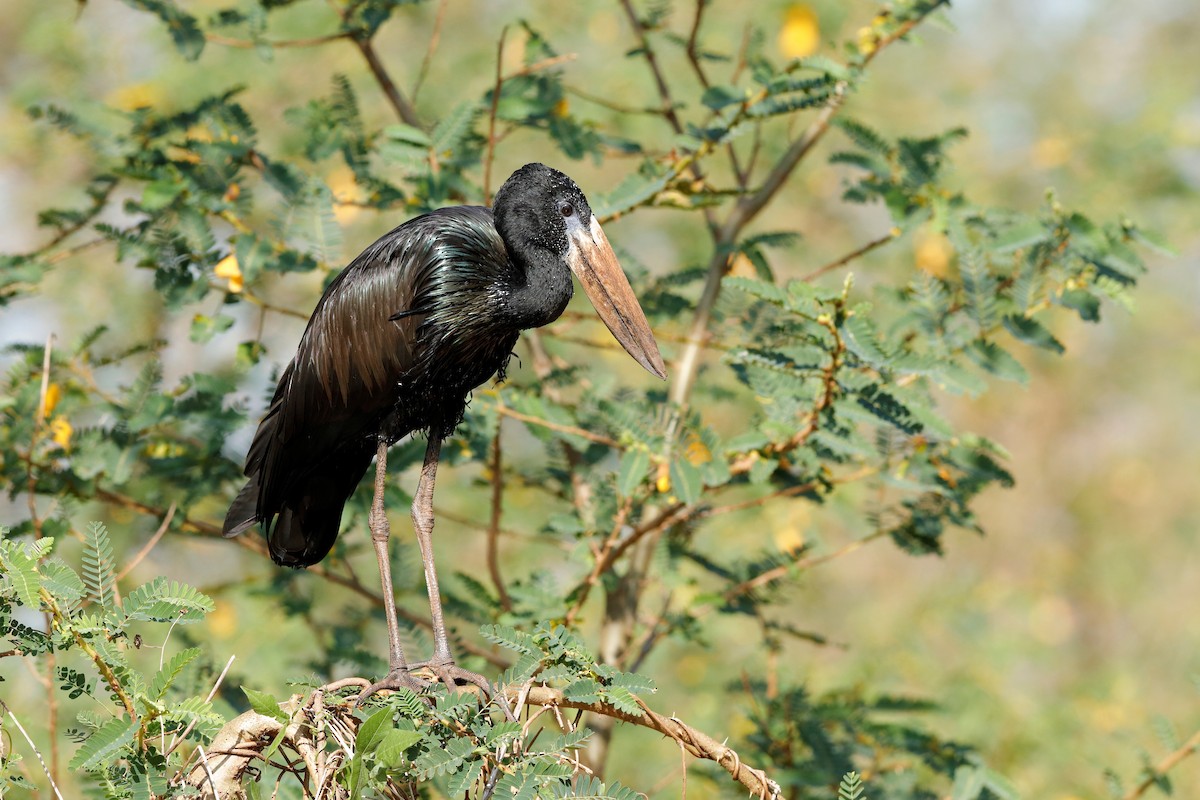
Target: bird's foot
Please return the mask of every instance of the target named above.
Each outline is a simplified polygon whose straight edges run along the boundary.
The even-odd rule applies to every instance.
[[[430,681],[425,680],[411,674],[410,667],[400,667],[391,669],[385,677],[365,688],[358,696],[354,704],[355,708],[361,706],[367,698],[382,690],[395,691],[401,689],[407,689],[415,693],[419,693],[424,689],[432,685]]]
[[[482,675],[459,667],[451,658],[450,659],[432,660],[413,665],[412,669],[422,669],[428,671],[451,692],[458,691],[460,687],[472,685],[478,687],[485,699],[491,698],[493,691],[490,682]]]

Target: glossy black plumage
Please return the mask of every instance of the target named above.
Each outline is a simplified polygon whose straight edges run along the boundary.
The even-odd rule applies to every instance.
[[[587,234],[587,220],[599,232],[584,195],[570,178],[538,163],[518,169],[496,195],[495,212],[483,207],[453,207],[431,212],[404,223],[371,245],[331,282],[315,309],[293,359],[282,374],[273,399],[252,443],[245,468],[248,482],[230,508],[223,529],[231,537],[263,521],[272,557],[279,564],[298,567],[321,561],[335,542],[344,503],[366,472],[381,440],[390,444],[412,431],[426,430],[442,439],[460,422],[470,391],[505,369],[520,330],[547,324],[559,316],[572,295],[568,237]],[[653,371],[661,375],[661,359],[651,343]]]

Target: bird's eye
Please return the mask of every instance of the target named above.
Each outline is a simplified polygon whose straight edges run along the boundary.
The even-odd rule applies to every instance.
[[[575,211],[573,205],[569,203],[563,203],[560,207],[561,214],[565,217],[569,217],[573,215]]]

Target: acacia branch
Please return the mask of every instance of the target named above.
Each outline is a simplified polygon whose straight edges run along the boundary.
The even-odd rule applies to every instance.
[[[592,442],[620,450],[624,449],[623,445],[607,436],[600,435],[579,427],[557,423],[538,417],[519,412],[507,406],[498,403],[494,406],[498,414],[560,433],[579,437]]]
[[[744,764],[735,750],[672,716],[664,716],[654,711],[638,698],[642,713],[637,715],[623,711],[608,703],[575,701],[566,699],[560,690],[543,686],[530,687],[526,700],[528,704],[558,709],[565,708],[577,709],[654,730],[673,740],[694,757],[715,762],[756,797],[773,800],[781,796],[781,787],[762,770]],[[517,699],[517,687],[509,687],[508,693],[511,698]]]
[[[707,268],[705,285],[690,328],[687,343],[677,360],[669,398],[671,402],[681,407],[686,405],[693,385],[713,308],[720,293],[721,283],[731,264],[731,249],[743,230],[774,198],[800,163],[812,150],[828,130],[834,117],[841,108],[851,84],[849,77],[835,82],[828,102],[800,136],[788,148],[771,170],[760,187],[737,202],[724,224],[714,231],[714,251]],[[858,70],[864,69],[883,49],[903,37],[925,18],[928,12],[907,22],[874,44],[874,48],[860,59]],[[743,103],[743,111],[753,102]]]
[[[827,264],[803,276],[800,280],[804,282],[810,282],[827,273],[843,266],[880,247],[896,238],[900,233],[899,228],[894,228],[886,234]]]
[[[682,134],[684,129],[675,109],[675,105],[656,55],[647,38],[645,28],[632,5],[631,0],[620,0],[623,9],[639,42],[639,47],[651,70],[661,102],[662,113],[677,134]]]
[[[309,38],[285,40],[246,40],[209,33],[205,33],[205,39],[213,44],[240,49],[255,49],[262,45],[275,49],[296,48],[302,48],[318,46],[342,39],[351,37],[352,33],[345,31]]]
[[[1140,783],[1123,796],[1123,800],[1135,800],[1140,797],[1153,786],[1157,784],[1168,772],[1189,756],[1200,750],[1200,729],[1179,748],[1164,758],[1154,766]]]

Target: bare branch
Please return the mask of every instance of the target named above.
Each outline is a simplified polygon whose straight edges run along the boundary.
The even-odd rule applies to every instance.
[[[640,48],[652,72],[661,102],[663,115],[677,134],[683,133],[683,126],[675,110],[675,105],[656,55],[647,38],[645,28],[632,5],[631,0],[620,0],[622,6],[638,40]]]
[[[606,703],[590,703],[567,700],[558,689],[536,686],[529,690],[527,702],[532,705],[578,709],[654,730],[676,741],[692,756],[717,763],[752,794],[761,798],[773,800],[781,796],[781,787],[763,771],[744,764],[735,750],[674,717],[664,716],[652,710],[637,698],[642,711],[641,715],[630,714]],[[515,695],[515,687],[508,689]]]
[[[365,59],[372,74],[398,117],[406,124],[419,128],[423,127],[420,119],[411,103],[400,90],[390,76],[378,56],[370,39],[362,35],[355,35],[351,39]]]
[[[411,92],[412,103],[416,103],[419,94],[429,70],[434,55],[440,42],[440,37],[449,0],[439,0],[438,8],[436,13],[433,30],[430,37],[430,41]]]
[[[503,86],[502,69],[504,48],[508,27],[504,26],[501,31],[497,46],[495,74],[495,79],[489,111],[487,145],[484,158],[482,188],[484,203],[490,205],[491,201],[491,173],[493,164],[496,140],[495,129],[499,99]]]
[[[1131,790],[1125,794],[1123,800],[1135,800],[1143,795],[1173,768],[1186,758],[1200,749],[1200,731],[1197,731],[1180,747],[1157,763],[1141,782]]]
[[[486,558],[489,574],[496,589],[501,607],[508,612],[512,609],[512,603],[500,571],[498,555],[498,541],[501,524],[503,490],[504,486],[502,470],[501,435],[501,427],[498,423],[493,441],[490,467],[491,493],[491,511],[486,543]]]
[[[809,273],[800,279],[805,282],[810,282],[827,273],[851,262],[893,240],[900,234],[899,229],[893,229],[886,234],[839,258]]]
[[[125,578],[150,552],[157,544],[168,529],[176,510],[176,505],[173,501],[167,510],[162,522],[156,532],[151,538],[126,566],[123,570],[116,575],[114,582],[118,582]]]
[[[352,37],[348,30],[335,33],[309,38],[286,40],[247,40],[234,38],[206,32],[205,39],[209,42],[223,46],[240,49],[255,49],[261,45],[279,49],[292,48],[301,48],[318,46],[342,39]]]
[[[698,42],[698,36],[703,16],[708,0],[696,0],[694,17],[686,47],[686,51],[694,71],[702,86],[707,90],[710,85],[702,66],[697,48]]]

